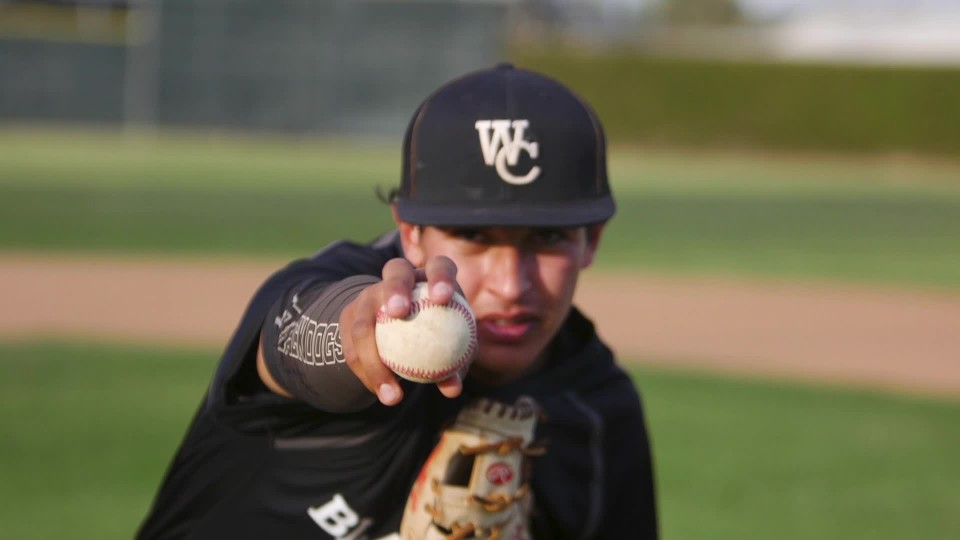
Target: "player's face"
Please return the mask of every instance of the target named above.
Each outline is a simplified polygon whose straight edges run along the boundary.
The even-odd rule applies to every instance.
[[[449,257],[457,264],[457,280],[477,317],[479,348],[470,374],[492,383],[503,383],[517,378],[534,368],[569,312],[579,272],[591,264],[598,244],[602,226],[582,227],[512,227],[482,228],[460,227],[418,227],[400,223],[406,257],[416,266],[423,266],[430,257],[441,255]]]

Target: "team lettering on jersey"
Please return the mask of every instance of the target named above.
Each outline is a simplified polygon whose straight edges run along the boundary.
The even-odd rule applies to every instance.
[[[304,314],[298,303],[298,296],[294,295],[290,305],[297,316],[288,309],[274,319],[276,326],[281,329],[277,345],[277,349],[280,353],[296,359],[308,365],[327,365],[345,362],[338,323],[322,323],[312,319]]]
[[[321,529],[337,540],[368,540],[364,532],[373,525],[373,520],[369,518],[361,518],[348,504],[339,492],[328,502],[320,506],[307,508],[307,513]],[[399,533],[392,533],[375,540],[400,540]]]
[[[526,151],[532,159],[537,159],[539,154],[539,143],[526,140],[526,130],[529,126],[529,121],[524,119],[511,120],[507,119],[498,119],[494,120],[477,120],[474,127],[478,132],[484,161],[487,166],[494,166],[500,178],[507,183],[515,185],[525,185],[534,181],[539,175],[541,171],[539,166],[534,166],[525,174],[521,176],[514,175],[508,168],[517,166],[521,151]]]

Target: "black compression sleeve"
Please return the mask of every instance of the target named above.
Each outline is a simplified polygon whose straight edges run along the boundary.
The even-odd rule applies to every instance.
[[[344,307],[370,285],[379,281],[377,277],[362,275],[329,284],[306,283],[293,288],[272,308],[262,330],[263,354],[270,373],[277,382],[298,399],[325,411],[334,412],[353,412],[364,408],[375,402],[375,395],[368,391],[345,363],[339,332],[339,316]]]

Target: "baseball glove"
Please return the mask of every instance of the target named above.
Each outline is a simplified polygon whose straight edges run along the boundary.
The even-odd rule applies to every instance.
[[[513,406],[482,399],[463,409],[452,426],[443,433],[439,442],[421,470],[407,501],[400,529],[401,538],[405,540],[439,539],[454,540],[473,538],[496,540],[528,540],[528,517],[532,506],[526,458],[543,454],[545,449],[530,446],[538,417],[535,401],[523,396]]]

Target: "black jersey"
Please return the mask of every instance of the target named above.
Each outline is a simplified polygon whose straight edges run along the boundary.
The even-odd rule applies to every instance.
[[[295,262],[269,278],[253,297],[219,364],[213,380],[164,479],[137,538],[208,538],[366,539],[395,538],[409,490],[445,423],[451,421],[465,400],[483,396],[511,402],[520,395],[531,395],[541,404],[547,417],[537,427],[537,438],[548,441],[547,454],[533,461],[534,508],[531,527],[537,538],[655,538],[657,528],[649,447],[639,400],[630,378],[615,365],[611,352],[599,341],[590,322],[574,309],[551,346],[551,354],[542,371],[506,386],[486,387],[467,379],[461,399],[445,399],[434,386],[404,382],[404,399],[394,408],[375,403],[360,412],[333,414],[268,392],[256,374],[256,354],[261,328],[276,300],[305,280],[332,282],[356,275],[379,276],[385,262],[402,254],[395,231],[366,246],[340,241],[311,258]]]
[[[536,425],[536,439],[546,442],[547,454],[533,459],[532,478],[534,505],[531,521],[532,535],[539,539],[578,538],[617,539],[621,538],[650,539],[659,537],[651,453],[640,400],[630,377],[615,364],[612,353],[598,338],[591,322],[574,308],[554,340],[546,364],[537,372],[507,385],[492,388],[467,378],[464,393],[465,397],[482,396],[509,403],[522,395],[531,396],[539,405],[545,417]]]

